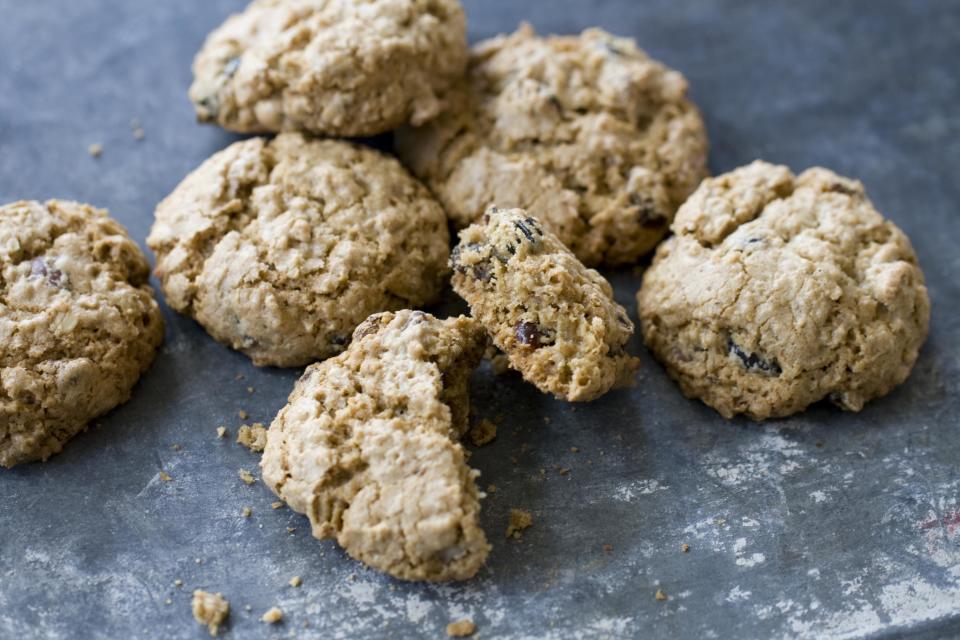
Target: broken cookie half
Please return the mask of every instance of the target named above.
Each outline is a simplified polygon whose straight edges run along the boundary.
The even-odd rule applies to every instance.
[[[596,270],[585,267],[558,238],[524,210],[491,207],[480,221],[460,232],[460,243],[451,254],[453,289],[469,303],[472,314],[484,327],[497,347],[506,353],[510,366],[543,391],[568,401],[588,401],[599,397],[613,388],[630,384],[640,362],[623,349],[635,329],[625,310],[614,300],[611,286]]]
[[[372,315],[357,328],[349,348],[339,356],[308,367],[270,428],[261,465],[265,483],[293,509],[309,516],[315,538],[334,538],[354,558],[403,580],[467,580],[477,572],[491,549],[479,524],[480,496],[475,480],[479,473],[468,466],[460,439],[468,429],[468,387],[471,371],[477,366],[487,342],[481,327],[472,319],[464,316],[441,320],[423,312],[406,310]]]

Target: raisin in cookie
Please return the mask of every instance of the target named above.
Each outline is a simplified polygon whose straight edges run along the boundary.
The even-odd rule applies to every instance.
[[[193,63],[194,81],[189,93],[200,121],[215,122],[237,132],[271,132],[298,130],[333,136],[356,136],[380,134],[404,123],[420,124],[435,116],[443,107],[443,94],[462,74],[468,58],[464,13],[458,0],[256,0],[241,13],[233,16],[210,35]]]
[[[907,378],[927,334],[930,309],[924,278],[908,238],[892,223],[884,220],[866,197],[862,184],[817,167],[794,176],[786,167],[757,162],[705,182],[680,209],[673,224],[674,236],[660,246],[637,297],[645,341],[688,396],[699,398],[728,418],[740,412],[756,419],[790,415],[825,397],[843,409],[859,411],[869,399],[884,395]]]
[[[127,400],[136,381],[151,363],[163,337],[163,320],[148,281],[150,264],[122,226],[102,211],[83,204],[52,200],[45,203],[22,201],[0,207],[0,465],[10,467],[23,462],[45,459],[61,450],[65,442],[84,429],[89,421]]]
[[[492,207],[481,221],[460,232],[460,242],[451,255],[453,289],[468,302],[473,316],[483,324],[496,346],[505,352],[512,367],[543,391],[570,401],[587,401],[599,397],[614,387],[629,383],[640,362],[623,350],[633,331],[633,325],[624,309],[614,301],[611,286],[597,271],[584,267],[553,233],[544,230],[539,222],[522,210],[500,210]]]
[[[482,356],[487,341],[476,321],[464,316],[441,321],[421,311],[374,314],[357,328],[347,352],[308,368],[270,428],[261,465],[265,483],[294,510],[308,515],[316,538],[334,538],[351,556],[377,569],[406,580],[462,580],[474,576],[491,549],[478,522],[480,493],[459,441],[468,428],[468,386],[470,374]]]
[[[446,276],[449,239],[444,212],[427,191],[393,159],[368,148],[340,141],[311,139],[289,132],[270,141],[258,138],[238,142],[213,156],[187,178],[157,207],[156,220],[147,243],[157,253],[157,272],[171,307],[197,319],[215,338],[249,355],[257,365],[299,366],[342,352],[355,326],[373,312],[424,305],[438,295]]]
[[[456,225],[463,228],[481,216],[490,204],[527,209],[589,266],[631,263],[652,249],[666,233],[675,211],[706,174],[707,137],[700,113],[687,98],[687,83],[682,75],[647,57],[632,40],[614,37],[595,28],[576,36],[540,38],[526,24],[517,33],[480,43],[474,50],[465,87],[454,96],[457,105],[424,127],[400,129],[395,140],[402,160],[433,189]]]

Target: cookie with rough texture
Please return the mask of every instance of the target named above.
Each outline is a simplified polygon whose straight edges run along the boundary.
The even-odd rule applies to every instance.
[[[122,226],[102,210],[72,202],[52,200],[45,203],[23,201],[0,206],[0,465],[10,467],[27,461],[44,460],[61,450],[65,442],[84,429],[89,421],[127,400],[136,381],[151,363],[163,338],[163,320],[148,281],[150,264]]]
[[[464,316],[441,321],[420,311],[374,314],[356,329],[353,342],[345,353],[308,368],[269,429],[261,466],[264,482],[294,510],[309,516],[315,538],[334,538],[353,557],[377,569],[406,580],[461,580],[471,578],[483,563],[490,549],[478,520],[481,496],[474,482],[479,473],[470,469],[459,441],[468,430],[468,377],[480,360],[487,341],[476,321]]]
[[[614,301],[611,286],[596,270],[585,268],[554,234],[545,230],[537,220],[521,209],[501,210],[492,207],[479,222],[463,230],[451,257],[453,287],[469,304],[472,314],[485,328],[498,348],[504,351],[512,367],[543,391],[569,401],[587,401],[599,397],[614,387],[629,384],[640,361],[623,350],[634,328],[625,310]]]
[[[705,182],[681,208],[673,224],[674,235],[660,246],[637,297],[645,341],[687,396],[699,398],[728,418],[741,413],[756,419],[789,415],[825,398],[844,409],[859,411],[869,399],[884,395],[907,378],[928,332],[930,306],[923,276],[908,238],[874,209],[861,184],[819,167],[794,176],[786,167],[757,162]]]
[[[455,106],[424,127],[399,129],[395,140],[402,160],[431,187],[458,228],[472,223],[491,205],[525,208],[551,230],[588,266],[631,263],[652,249],[666,233],[675,211],[706,174],[707,139],[701,115],[687,97],[687,83],[682,75],[649,58],[631,39],[617,38],[595,28],[576,36],[538,38],[526,24],[513,34],[482,42],[474,49],[465,84],[454,96]]]
[[[312,139],[289,132],[270,140],[257,138],[238,142],[213,156],[191,174],[157,207],[156,220],[147,243],[157,255],[157,272],[170,307],[195,318],[214,338],[249,355],[257,365],[300,366],[343,351],[355,326],[373,312],[425,305],[438,295],[446,279],[449,238],[445,215],[436,200],[394,159],[362,146],[340,141]]]
[[[418,125],[440,113],[445,92],[462,75],[468,58],[464,12],[458,0],[256,0],[211,33],[193,63],[194,80],[189,93],[200,121],[216,123],[232,131],[260,133],[298,130],[333,136],[361,136],[382,133],[407,122]]]

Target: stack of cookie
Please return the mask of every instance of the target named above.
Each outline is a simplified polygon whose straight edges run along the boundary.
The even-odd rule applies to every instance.
[[[199,119],[241,133],[278,134],[239,141],[208,159],[161,202],[147,243],[157,256],[156,272],[170,307],[197,320],[212,336],[264,366],[309,366],[271,426],[261,465],[265,482],[294,509],[308,515],[316,537],[334,537],[354,557],[402,579],[465,579],[475,575],[490,549],[477,518],[482,497],[459,441],[468,428],[468,379],[491,341],[512,367],[540,389],[568,401],[589,401],[631,381],[640,361],[624,349],[635,327],[596,268],[635,264],[660,244],[637,298],[645,341],[687,395],[704,401],[725,416],[784,417],[824,398],[853,411],[905,380],[926,335],[930,302],[908,238],[874,209],[860,184],[819,168],[795,176],[785,168],[760,162],[708,179],[706,130],[682,75],[651,59],[631,41],[591,28],[578,36],[540,37],[528,26],[468,49],[464,11],[457,0],[257,0],[210,35],[195,61],[191,96]],[[101,211],[57,203],[19,203],[0,210],[0,246],[5,304],[0,329],[5,338],[0,415],[0,464],[47,457],[93,417],[122,401],[158,346],[163,329],[138,248]],[[472,315],[441,320],[416,309],[436,301],[448,280],[469,305]],[[392,131],[399,159],[339,137],[370,136]],[[451,252],[449,225],[460,234]],[[82,338],[94,324],[109,329]]]

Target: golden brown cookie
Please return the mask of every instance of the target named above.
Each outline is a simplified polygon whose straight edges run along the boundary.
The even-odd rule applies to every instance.
[[[637,297],[645,342],[689,397],[699,398],[728,418],[740,412],[756,419],[789,415],[825,398],[844,409],[859,411],[868,400],[885,394],[907,378],[928,332],[930,306],[923,276],[908,238],[874,209],[861,184],[819,167],[795,176],[786,168],[759,161],[704,182],[680,209],[672,227],[675,234],[660,246]]]
[[[633,41],[592,28],[578,36],[538,37],[526,24],[513,34],[485,41],[474,48],[465,84],[452,98],[455,105],[424,127],[399,129],[395,140],[402,160],[431,187],[458,228],[477,220],[490,205],[525,208],[563,241],[587,266],[631,263],[652,249],[667,231],[675,211],[706,174],[707,141],[703,119],[687,97],[687,83],[682,75],[649,58]]]
[[[459,244],[451,255],[454,288],[470,305],[472,315],[480,321],[497,347],[505,352],[512,367],[543,391],[570,401],[587,401],[599,397],[614,387],[629,384],[640,362],[623,349],[633,332],[633,325],[624,309],[614,301],[611,286],[596,270],[585,268],[554,234],[545,230],[537,220],[521,209],[507,210],[491,208],[481,221],[461,231]]]
[[[468,57],[464,12],[458,0],[257,0],[212,32],[193,63],[194,81],[189,92],[200,121],[215,122],[232,131],[260,133],[298,130],[333,136],[361,136],[382,133],[404,123],[420,124],[435,116],[443,107],[443,94],[462,74]]]
[[[26,201],[0,206],[0,465],[10,467],[23,462],[45,459],[61,450],[65,442],[84,429],[89,421],[127,400],[135,383],[150,364],[163,338],[163,320],[148,282],[149,266],[139,247],[129,237],[123,227],[102,211],[83,204],[53,200],[44,203]]]
[[[342,355],[308,367],[270,428],[261,466],[265,483],[294,510],[308,515],[316,538],[334,538],[353,557],[377,569],[406,580],[462,580],[472,577],[483,563],[490,549],[479,523],[480,495],[474,480],[480,473],[469,469],[460,440],[468,429],[468,386],[470,374],[480,360],[487,341],[476,321],[463,316],[442,321],[420,311],[374,314],[357,328],[351,346]]]
[[[187,178],[157,207],[156,220],[147,243],[157,255],[157,272],[170,307],[195,318],[215,338],[249,355],[257,365],[300,366],[343,351],[355,326],[373,312],[427,304],[437,296],[446,278],[449,237],[444,213],[428,192],[393,159],[366,147],[340,141],[313,139],[289,132],[270,140],[258,138],[238,142],[213,156]]]

